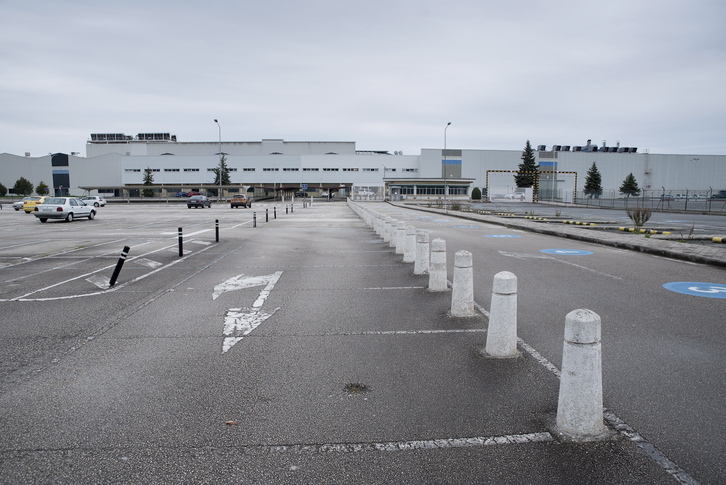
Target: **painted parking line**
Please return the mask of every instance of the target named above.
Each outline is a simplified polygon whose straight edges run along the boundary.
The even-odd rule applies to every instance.
[[[456,225],[454,226],[450,226],[453,228],[461,228],[472,229],[476,229],[480,227],[481,226],[471,225]]]
[[[595,253],[591,251],[582,250],[564,249],[543,249],[539,251],[546,254],[567,255],[591,255]]]
[[[692,296],[722,299],[726,299],[726,284],[718,284],[702,282],[671,282],[663,285],[665,289],[675,292]]]
[[[485,235],[485,237],[496,238],[516,238],[523,237],[519,235],[499,234],[495,234],[493,235]]]

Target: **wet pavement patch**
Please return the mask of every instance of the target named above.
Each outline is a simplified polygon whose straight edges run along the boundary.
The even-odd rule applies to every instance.
[[[350,383],[345,385],[345,391],[349,394],[357,394],[369,392],[370,388],[366,385],[361,383]]]

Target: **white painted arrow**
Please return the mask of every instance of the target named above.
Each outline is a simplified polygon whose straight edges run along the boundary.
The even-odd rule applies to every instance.
[[[223,332],[225,336],[222,346],[222,353],[225,353],[268,318],[274,314],[279,308],[274,309],[270,312],[262,312],[261,308],[283,272],[279,271],[274,274],[256,277],[244,277],[240,275],[229,279],[214,287],[213,300],[225,292],[266,285],[250,308],[231,308],[226,313]]]
[[[215,286],[212,298],[214,300],[223,293],[242,289],[265,285],[275,284],[282,273],[281,271],[270,275],[251,277],[246,277],[242,274],[231,278]]]

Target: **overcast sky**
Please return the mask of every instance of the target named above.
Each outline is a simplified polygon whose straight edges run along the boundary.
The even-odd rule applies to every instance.
[[[446,123],[452,123],[446,132],[448,148],[521,150],[528,139],[534,145],[584,145],[589,138],[597,144],[632,146],[655,153],[726,154],[726,2],[722,0],[365,0],[158,0],[110,2],[71,0],[0,0],[0,153],[39,156],[57,152],[84,152],[91,133],[172,133],[181,141],[218,141],[217,117],[224,141],[255,141],[276,137],[291,141],[355,141],[358,150],[383,150],[419,154],[421,148],[442,148]]]

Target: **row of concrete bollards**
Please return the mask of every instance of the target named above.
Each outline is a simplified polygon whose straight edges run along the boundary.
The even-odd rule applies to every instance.
[[[603,406],[600,339],[601,325],[600,317],[594,312],[584,309],[571,311],[566,317],[561,375],[556,422],[556,431],[565,438],[577,441],[589,441],[602,439],[607,435],[603,417]],[[443,239],[435,239],[429,243],[429,232],[417,231],[413,226],[377,212],[365,204],[356,203],[349,200],[349,205],[396,253],[403,255],[403,262],[414,262],[414,275],[429,275],[428,291],[448,291],[448,279],[446,243]],[[481,354],[491,358],[505,359],[518,357],[517,344],[517,276],[510,272],[504,271],[494,275],[486,343]],[[450,315],[454,317],[470,317],[476,315],[473,285],[473,259],[470,251],[459,251],[455,254]]]

